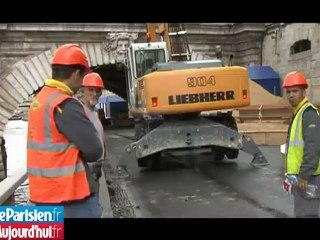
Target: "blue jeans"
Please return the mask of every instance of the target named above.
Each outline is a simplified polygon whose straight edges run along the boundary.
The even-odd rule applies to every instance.
[[[102,216],[102,209],[100,205],[98,197],[95,195],[92,196],[82,201],[73,203],[71,204],[64,205],[64,218],[101,218]]]

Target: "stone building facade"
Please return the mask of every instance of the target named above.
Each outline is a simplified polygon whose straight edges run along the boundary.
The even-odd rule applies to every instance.
[[[296,23],[292,24],[272,24],[267,27],[266,33],[263,42],[262,57],[263,55],[262,64],[265,65],[271,65],[279,74],[282,80],[286,74],[291,71],[300,71],[304,73],[308,80],[310,86],[308,90],[308,96],[316,105],[320,105],[320,98],[316,97],[320,95],[320,47],[319,43],[320,39],[320,25],[317,23]]]
[[[9,23],[0,23],[0,136],[2,136],[6,123],[19,104],[31,94],[43,85],[44,80],[51,75],[50,60],[55,49],[60,45],[66,43],[79,43],[88,55],[91,67],[102,75],[108,90],[123,96],[125,95],[124,72],[122,65],[124,60],[123,51],[131,42],[145,42],[145,24],[107,23],[49,23],[44,24],[38,23],[25,23],[21,24]],[[300,70],[306,75],[311,86],[308,91],[309,98],[316,104],[320,104],[320,99],[316,97],[320,92],[320,69],[319,36],[320,27],[318,23],[269,24],[263,23],[185,23],[187,34],[193,60],[209,59],[216,58],[217,45],[222,51],[222,60],[228,65],[252,66],[257,65],[270,65],[277,71],[282,79],[288,71]],[[0,160],[0,173],[2,168]]]

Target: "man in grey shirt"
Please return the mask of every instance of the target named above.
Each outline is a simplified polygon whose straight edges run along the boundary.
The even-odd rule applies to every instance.
[[[95,195],[93,184],[94,179],[88,165],[89,162],[95,162],[101,157],[103,150],[97,131],[86,115],[82,106],[77,99],[71,96],[81,87],[83,76],[90,71],[86,55],[82,49],[76,44],[66,44],[61,46],[57,49],[51,62],[52,66],[52,79],[47,79],[44,86],[37,94],[30,105],[29,114],[27,154],[27,167],[29,183],[30,202],[36,205],[60,205],[64,206],[64,217],[69,218],[100,218],[102,214],[101,207],[98,199]]]
[[[83,82],[81,87],[76,95],[80,102],[83,106],[86,114],[89,119],[95,127],[98,133],[99,138],[103,147],[103,153],[97,161],[89,164],[91,170],[94,177],[94,184],[95,192],[98,196],[99,192],[99,180],[102,174],[102,164],[106,157],[106,145],[104,139],[104,130],[97,113],[95,110],[95,107],[98,102],[98,100],[102,93],[102,90],[104,87],[103,81],[98,73],[89,73],[84,77]]]

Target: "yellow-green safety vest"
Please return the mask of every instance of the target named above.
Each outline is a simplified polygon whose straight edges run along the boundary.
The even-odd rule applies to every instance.
[[[316,110],[318,115],[319,115],[317,109],[314,105],[309,102],[306,103],[306,104],[302,106],[296,114],[292,123],[291,126],[289,134],[289,140],[287,141],[286,162],[287,173],[290,174],[299,174],[301,164],[302,164],[304,152],[304,141],[302,131],[302,117],[305,110],[310,106]],[[319,175],[320,173],[320,165],[318,165],[318,167],[316,171],[315,171],[313,175]]]

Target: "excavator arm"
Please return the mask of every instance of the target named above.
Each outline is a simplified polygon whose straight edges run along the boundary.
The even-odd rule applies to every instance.
[[[180,23],[147,23],[147,38],[149,42],[158,42],[162,41],[166,42],[167,48],[169,55],[169,59],[172,61],[191,61],[191,55],[189,47],[188,41],[184,24]]]

